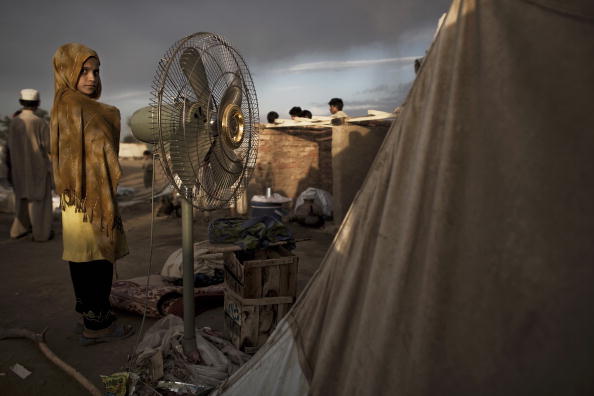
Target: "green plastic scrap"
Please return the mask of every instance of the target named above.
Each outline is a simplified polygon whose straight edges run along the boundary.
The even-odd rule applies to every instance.
[[[102,381],[105,387],[106,393],[107,396],[126,396],[127,392],[127,387],[128,381],[130,377],[130,373],[126,372],[119,372],[106,376],[100,375]]]

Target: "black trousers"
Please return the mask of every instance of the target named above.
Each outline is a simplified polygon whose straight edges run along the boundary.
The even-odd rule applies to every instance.
[[[89,262],[69,262],[70,270],[76,301],[75,310],[83,316],[84,325],[87,329],[98,330],[109,327],[115,318],[111,312],[109,298],[111,291],[113,272],[113,264],[106,260],[98,260]]]

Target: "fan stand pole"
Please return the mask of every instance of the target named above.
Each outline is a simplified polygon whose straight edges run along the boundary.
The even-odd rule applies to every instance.
[[[182,214],[182,252],[183,274],[183,304],[184,326],[183,349],[186,356],[191,356],[192,353],[196,351],[195,330],[194,286],[194,266],[193,237],[193,226],[192,222],[193,214],[193,207],[189,200],[181,198]]]

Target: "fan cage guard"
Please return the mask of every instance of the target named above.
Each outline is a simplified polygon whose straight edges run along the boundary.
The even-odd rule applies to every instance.
[[[223,37],[210,33],[196,33],[180,40],[171,46],[159,62],[152,87],[151,104],[153,140],[156,144],[161,164],[166,175],[179,194],[197,208],[203,210],[212,210],[228,207],[233,200],[244,192],[255,167],[258,146],[259,120],[257,97],[251,75],[243,58]],[[232,112],[234,121],[242,120],[242,137],[236,136],[231,145],[226,145],[219,117],[219,107],[227,89],[232,85],[239,86],[241,90],[241,101]],[[180,58],[186,49],[197,50],[201,58],[208,83],[202,95],[198,95],[192,87],[180,64]],[[189,121],[193,117],[204,120],[198,128]],[[202,157],[205,145],[210,147],[206,156]]]

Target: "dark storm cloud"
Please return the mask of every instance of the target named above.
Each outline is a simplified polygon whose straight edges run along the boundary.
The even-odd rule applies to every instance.
[[[381,94],[393,91],[394,89],[391,85],[387,84],[380,84],[380,85],[359,91],[358,90],[357,94]]]
[[[374,91],[367,90],[367,96],[363,95],[361,99],[356,99],[351,102],[349,106],[354,109],[362,110],[373,109],[391,111],[404,102],[412,86],[412,80],[411,82],[398,84],[397,86],[392,86],[382,87],[381,89]]]
[[[394,47],[403,33],[417,29],[433,27],[449,4],[449,0],[387,0],[364,2],[357,0],[323,2],[308,0],[290,2],[270,1],[191,1],[187,0],[109,1],[28,1],[4,4],[0,14],[0,27],[2,59],[0,66],[0,114],[7,114],[17,107],[15,96],[21,88],[34,87],[42,91],[42,101],[49,107],[52,91],[51,57],[59,45],[74,41],[83,43],[96,50],[101,58],[105,93],[116,91],[122,95],[131,95],[135,92],[148,92],[157,60],[173,42],[196,31],[212,31],[225,36],[243,55],[254,72],[261,76],[268,72],[269,65],[280,62],[290,64],[292,59],[311,55],[331,62],[351,48],[379,45],[389,48]],[[399,54],[391,54],[388,58],[397,58]]]
[[[287,68],[278,70],[280,72],[298,73],[300,72],[319,71],[326,70],[337,71],[346,69],[366,67],[381,65],[406,65],[412,63],[417,57],[399,57],[397,58],[390,58],[374,59],[358,60],[336,61],[327,61],[304,63],[294,65]]]

